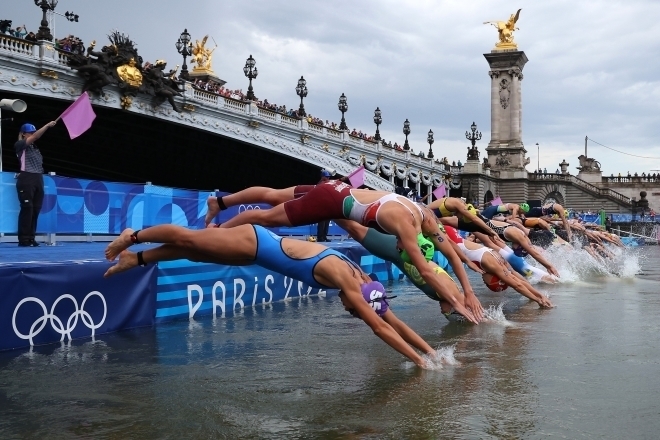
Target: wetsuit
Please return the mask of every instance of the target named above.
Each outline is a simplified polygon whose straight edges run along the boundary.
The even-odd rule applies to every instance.
[[[303,282],[308,285],[315,288],[331,288],[335,286],[327,286],[320,283],[314,278],[314,269],[319,262],[325,258],[331,256],[336,256],[355,268],[356,270],[361,272],[359,266],[344,255],[339,252],[332,249],[327,249],[314,256],[303,259],[296,259],[287,255],[282,248],[282,237],[281,237],[262,227],[257,225],[253,225],[257,241],[257,249],[254,264],[261,266]]]

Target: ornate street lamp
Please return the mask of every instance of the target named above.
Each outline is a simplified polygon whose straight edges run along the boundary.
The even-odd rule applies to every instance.
[[[471,141],[471,147],[468,147],[468,151],[467,160],[479,160],[479,154],[478,150],[475,145],[477,141],[482,138],[482,133],[477,131],[477,125],[473,122],[471,126],[471,133],[467,131],[465,133],[466,138]]]
[[[376,141],[380,141],[381,137],[379,131],[379,126],[382,122],[381,112],[379,108],[377,107],[376,111],[375,109],[373,120],[377,127],[376,132],[374,138]]]
[[[296,88],[296,94],[300,97],[301,101],[298,113],[301,118],[307,115],[304,108],[303,99],[305,97],[308,95],[308,90],[306,86],[306,81],[302,75],[298,82]]]
[[[245,75],[249,80],[249,86],[248,90],[247,99],[253,101],[258,100],[254,94],[252,84],[252,80],[256,78],[258,74],[258,71],[256,67],[256,62],[254,58],[250,55],[246,62],[246,63],[243,69]]]
[[[38,32],[36,36],[37,40],[43,40],[52,41],[53,37],[50,32],[48,25],[47,15],[47,11],[54,11],[58,3],[58,0],[34,0],[35,5],[41,8],[43,12],[43,16],[41,22]]]
[[[78,22],[79,16],[72,11],[71,12],[67,11],[66,11],[64,15],[67,20],[71,22]]]
[[[339,129],[342,130],[349,130],[344,117],[344,113],[348,111],[347,99],[344,93],[343,92],[339,99],[338,105],[338,109],[341,111],[342,115],[341,121]]]
[[[432,151],[432,144],[434,143],[434,139],[432,130],[429,130],[428,134],[427,141],[429,144],[429,151],[427,156],[429,159],[433,159],[434,157],[434,155]]]
[[[189,74],[186,62],[186,58],[192,54],[192,48],[191,37],[186,28],[181,34],[179,38],[175,44],[175,46],[179,54],[183,55],[183,63],[180,75],[180,79],[189,80]]]
[[[408,141],[408,136],[411,132],[410,127],[410,123],[407,118],[404,123],[403,132],[405,136],[406,136],[405,141],[403,148],[405,151],[410,150],[410,147]]]

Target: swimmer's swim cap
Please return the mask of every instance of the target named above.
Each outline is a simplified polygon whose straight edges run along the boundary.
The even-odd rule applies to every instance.
[[[466,206],[466,207],[468,211],[469,212],[474,215],[478,214],[478,212],[476,208],[471,204],[468,203]]]
[[[487,287],[492,291],[496,292],[500,292],[505,290],[509,287],[503,281],[496,276],[488,273],[484,273],[482,277]]]
[[[521,210],[526,213],[529,212],[530,208],[529,204],[525,203],[522,203],[519,205]]]
[[[372,281],[361,286],[362,295],[365,300],[373,308],[377,315],[381,317],[385,314],[389,307],[387,300],[396,297],[394,296],[387,296],[383,285],[377,281]],[[348,311],[354,316],[359,317],[359,315],[352,309]]]
[[[421,233],[417,235],[417,240],[420,251],[427,261],[431,261],[435,252],[434,244]],[[400,255],[403,261],[407,263],[411,263],[410,257],[406,250],[402,250]]]
[[[564,210],[564,217],[567,218],[568,218],[569,215],[569,211],[568,210]]]
[[[521,246],[519,246],[512,249],[515,255],[522,258],[526,257],[529,253]]]

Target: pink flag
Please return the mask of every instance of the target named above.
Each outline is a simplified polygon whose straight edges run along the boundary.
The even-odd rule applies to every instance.
[[[90,128],[96,116],[92,108],[90,100],[87,92],[84,92],[75,102],[66,109],[58,119],[62,119],[69,133],[71,140],[79,136]]]
[[[491,206],[498,206],[502,204],[503,204],[502,200],[498,195],[498,197],[492,200],[491,202]]]
[[[365,170],[364,166],[361,166],[350,174],[348,177],[350,183],[353,187],[357,188],[363,185],[364,183],[365,174]]]
[[[432,194],[438,199],[442,198],[446,196],[446,188],[444,184],[443,184],[434,190]]]

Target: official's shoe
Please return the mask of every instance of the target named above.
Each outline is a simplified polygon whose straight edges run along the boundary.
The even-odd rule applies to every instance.
[[[31,242],[27,241],[29,242],[19,242],[18,245],[20,247],[28,247],[32,246]]]
[[[29,245],[29,246],[34,247],[39,247],[40,245],[36,240],[32,240]]]

